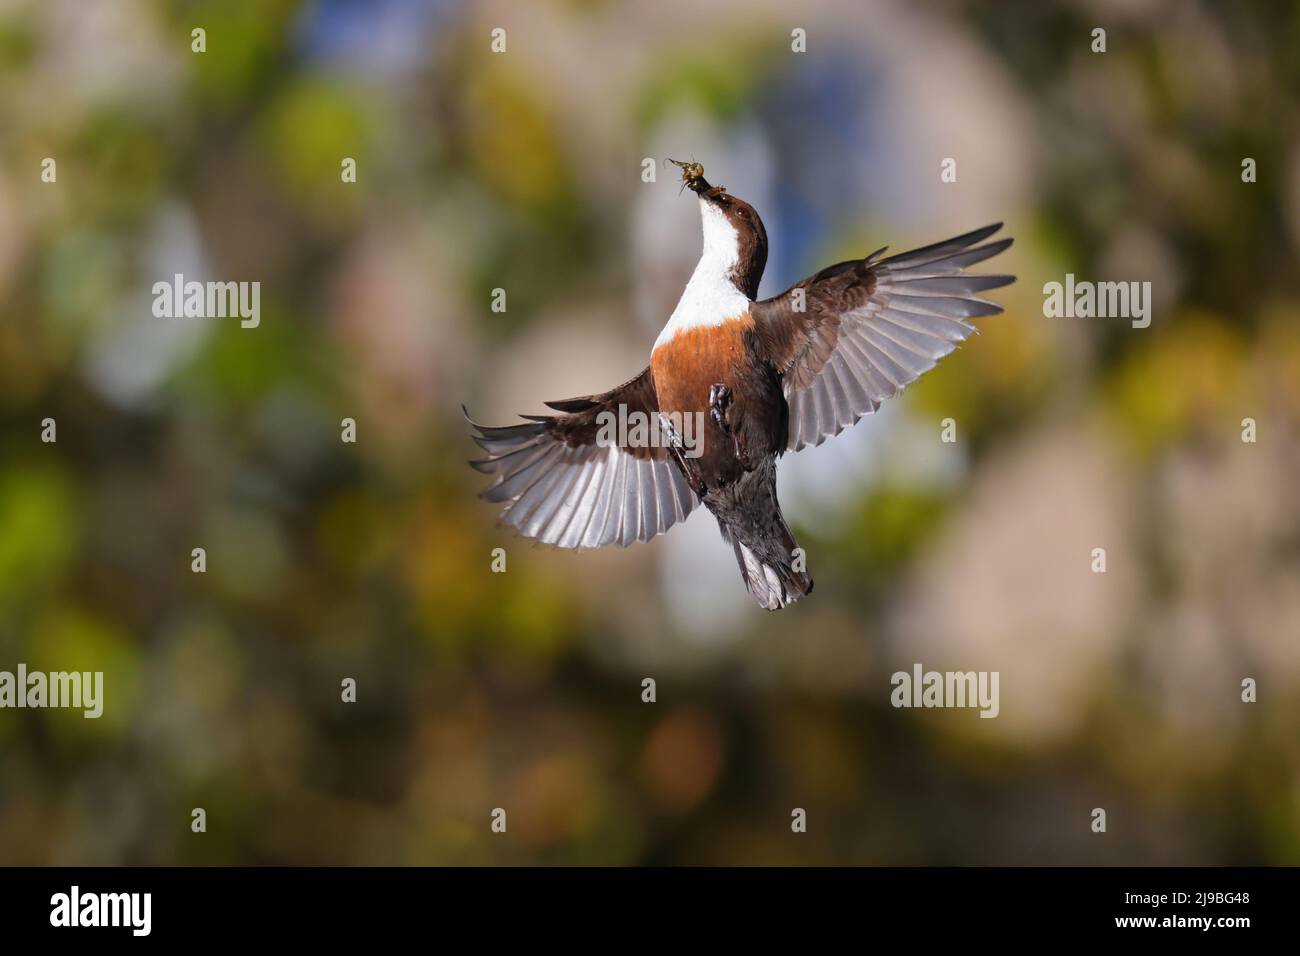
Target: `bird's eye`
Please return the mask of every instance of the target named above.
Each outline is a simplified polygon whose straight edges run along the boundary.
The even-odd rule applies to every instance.
[[[748,212],[745,208],[741,207],[737,209],[737,214],[741,219],[748,218]]]

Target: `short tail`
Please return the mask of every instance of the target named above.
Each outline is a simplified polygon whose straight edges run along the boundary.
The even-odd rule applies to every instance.
[[[724,527],[724,534],[732,544],[745,585],[761,606],[768,610],[777,610],[794,603],[813,590],[814,583],[806,568],[804,551],[798,547],[788,527],[778,513],[776,527],[761,535],[750,537]]]

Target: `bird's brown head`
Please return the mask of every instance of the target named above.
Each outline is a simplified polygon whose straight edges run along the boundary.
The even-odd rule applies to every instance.
[[[699,197],[704,229],[704,256],[718,255],[734,261],[726,270],[737,288],[749,298],[754,300],[766,264],[768,243],[765,228],[756,210],[747,202],[726,192],[725,186],[712,186],[704,177],[703,165],[694,161],[686,162],[669,159],[671,163],[681,168],[683,187],[689,189]]]

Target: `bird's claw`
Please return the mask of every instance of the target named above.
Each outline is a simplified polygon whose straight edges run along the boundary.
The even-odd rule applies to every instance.
[[[720,428],[726,433],[730,433],[731,429],[727,416],[732,400],[731,389],[724,384],[719,383],[711,386],[708,399],[711,415]]]
[[[689,486],[696,495],[702,497],[707,493],[707,488],[697,461],[694,457],[688,457],[684,452],[683,442],[677,433],[669,417],[660,412],[660,423],[661,427],[668,437],[667,447],[670,453],[680,466]]]

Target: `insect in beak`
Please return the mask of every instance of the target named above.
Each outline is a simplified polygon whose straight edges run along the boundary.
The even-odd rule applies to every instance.
[[[704,178],[704,169],[702,164],[693,160],[686,162],[667,158],[665,161],[679,167],[682,171],[682,189],[689,188],[698,193],[714,198],[724,195],[725,187],[721,186],[710,186]]]

